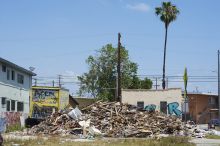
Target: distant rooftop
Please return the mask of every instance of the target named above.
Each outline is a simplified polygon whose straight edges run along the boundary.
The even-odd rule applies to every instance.
[[[0,62],[4,64],[14,68],[18,70],[23,72],[32,76],[36,76],[36,74],[31,71],[26,69],[11,62],[0,57]]]
[[[70,90],[63,87],[55,86],[32,86],[32,89],[46,89],[59,90],[64,90],[68,91]]]
[[[217,96],[219,95],[214,93],[200,92],[190,92],[186,93],[189,94],[193,95],[191,94],[196,95],[206,95]],[[184,92],[183,91],[183,93],[184,93]]]

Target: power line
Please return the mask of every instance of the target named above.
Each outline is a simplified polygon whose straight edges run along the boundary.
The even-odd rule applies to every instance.
[[[203,83],[209,82],[209,83],[213,82],[214,83],[219,81],[189,81],[188,79],[188,83],[194,83],[198,82],[196,83],[201,82],[199,83],[205,82]],[[173,80],[169,81],[170,82],[185,82],[183,81],[171,81]]]
[[[96,37],[104,37],[108,36],[112,36],[116,35],[112,33],[107,33],[105,34],[89,34],[69,36],[61,36],[46,38],[28,38],[16,39],[0,40],[0,42],[9,42],[24,41],[48,41],[67,39],[79,39],[80,37],[80,39],[84,38],[82,39],[88,38],[92,38],[92,39]]]
[[[145,74],[147,75],[140,74],[135,76],[142,76],[146,77],[144,76],[149,77],[162,77],[162,75],[149,75]],[[204,76],[200,75],[192,75],[187,77],[216,77],[217,79],[217,76],[212,76],[202,75]],[[168,75],[165,77],[183,77],[183,74],[182,76],[180,75]]]

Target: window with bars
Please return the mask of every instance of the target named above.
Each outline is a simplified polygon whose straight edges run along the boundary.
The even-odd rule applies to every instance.
[[[6,106],[6,97],[2,97],[1,100],[2,108],[5,108]]]
[[[12,70],[11,73],[11,80],[15,80],[15,71]]]
[[[4,65],[2,65],[2,72],[6,72],[6,66]]]
[[[11,70],[7,69],[7,80],[10,80],[10,71]]]
[[[11,111],[15,111],[15,100],[11,100]]]
[[[10,111],[10,105],[11,107],[10,102],[10,100],[7,100],[6,105],[7,103],[6,107],[7,106],[6,110],[9,111]]]
[[[23,112],[24,110],[24,103],[22,102],[17,102],[17,111],[19,112]]]
[[[20,74],[17,74],[17,82],[21,84],[24,84],[24,76]]]

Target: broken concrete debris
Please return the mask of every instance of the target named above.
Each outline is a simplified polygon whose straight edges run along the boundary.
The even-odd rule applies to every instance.
[[[68,114],[71,118],[77,120],[75,119],[80,119],[82,115],[81,111],[76,107],[75,109],[71,110]]]
[[[148,137],[163,134],[176,134],[183,133],[184,127],[181,121],[178,117],[172,116],[168,116],[164,114],[159,112],[155,112],[141,111],[134,106],[126,104],[122,104],[115,102],[101,102],[99,101],[83,109],[82,108],[82,112],[77,108],[70,111],[60,111],[54,113],[39,124],[32,127],[29,131],[30,134],[70,134],[87,136],[88,135],[93,136],[97,135],[101,135],[107,137]]]

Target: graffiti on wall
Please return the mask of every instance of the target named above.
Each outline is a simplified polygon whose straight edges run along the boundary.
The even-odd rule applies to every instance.
[[[32,101],[35,102],[43,102],[45,104],[56,104],[57,102],[58,95],[58,91],[54,90],[42,89],[35,89],[34,91],[33,89],[33,94]]]
[[[145,106],[144,110],[145,109],[147,111],[151,112],[156,110],[156,105],[152,104]]]
[[[5,112],[6,123],[9,125],[20,123],[20,116],[23,115],[19,112]]]
[[[6,128],[6,119],[4,118],[0,118],[0,131],[1,133],[5,132]]]
[[[20,123],[20,116],[22,116],[22,113],[18,112],[3,112],[2,114],[1,112],[1,117],[4,118],[7,125],[11,125]]]
[[[58,107],[50,107],[52,106],[48,107],[41,106],[43,107],[41,107],[36,104],[33,105],[32,117],[37,118],[44,118],[52,114],[54,108],[55,111],[59,110],[56,108]]]
[[[1,112],[0,117],[0,132],[5,132],[7,128],[7,126],[18,124],[22,126],[23,128],[24,124],[24,120],[28,117],[28,114],[27,113],[15,112]]]
[[[175,114],[177,116],[181,116],[182,114],[181,110],[177,109],[179,108],[179,103],[177,102],[171,102],[173,103],[169,103],[167,104],[168,114],[172,115]],[[150,104],[144,107],[146,108],[143,108],[147,111],[152,112],[150,111],[155,111],[156,109],[156,105],[152,104]]]
[[[179,105],[179,103],[175,102],[171,103],[170,103],[166,106],[168,106],[168,113],[171,115],[176,114],[174,115],[181,116],[182,112],[178,109]]]
[[[48,98],[56,98],[55,93],[57,91],[51,90],[39,89],[35,89],[37,90],[34,90],[34,93],[33,100],[44,100]]]

